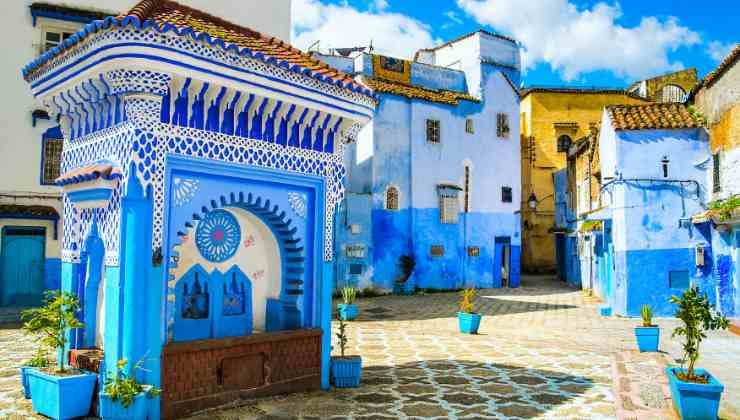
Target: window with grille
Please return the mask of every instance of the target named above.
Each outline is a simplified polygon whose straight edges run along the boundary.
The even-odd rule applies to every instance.
[[[53,185],[55,180],[60,176],[60,166],[62,150],[62,139],[44,138],[42,146],[42,163],[41,184],[46,185]]]
[[[512,187],[502,187],[501,192],[501,198],[502,202],[511,203],[513,199],[512,191]]]
[[[426,134],[428,143],[441,143],[440,132],[440,120],[426,119]]]
[[[444,246],[442,245],[431,245],[430,250],[430,255],[434,257],[439,257],[444,256]]]
[[[720,155],[718,151],[717,153],[713,154],[713,192],[720,192],[721,189]]]
[[[458,222],[459,214],[459,202],[457,197],[441,196],[440,199],[440,219],[441,223],[446,224],[454,224]]]
[[[67,39],[73,35],[74,33],[56,29],[48,28],[43,30],[42,50],[41,53],[43,53],[60,44]]]
[[[394,186],[390,186],[386,191],[386,197],[385,201],[386,205],[386,210],[399,210],[399,192],[398,188]]]
[[[567,135],[562,135],[558,137],[557,142],[557,151],[560,152],[568,152],[568,150],[572,142],[572,138]]]
[[[468,254],[468,256],[473,257],[479,257],[480,255],[480,248],[477,246],[471,246],[467,248]]]
[[[466,124],[465,129],[466,133],[473,134],[474,132],[474,126],[473,119],[469,118],[467,119],[466,120]]]
[[[465,169],[464,182],[464,213],[470,213],[470,181],[471,183],[470,176],[471,178],[470,171],[470,167],[465,165],[464,171]]]
[[[497,113],[497,137],[502,138],[508,138],[510,129],[509,126],[509,122],[508,115],[503,113]]]

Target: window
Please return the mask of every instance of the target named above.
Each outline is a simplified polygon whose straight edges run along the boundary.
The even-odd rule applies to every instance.
[[[58,45],[63,41],[67,39],[73,35],[73,33],[61,30],[48,28],[48,29],[43,30],[43,34],[42,53],[47,51],[52,48]]]
[[[557,142],[557,151],[560,152],[568,152],[568,150],[572,142],[572,138],[567,135],[562,135],[558,137]]]
[[[458,222],[459,214],[459,202],[457,197],[452,197],[440,196],[440,219],[441,223],[446,224],[455,224]]]
[[[469,214],[470,210],[470,167],[465,165],[464,172],[465,172],[464,177],[464,212]]]
[[[511,203],[513,199],[512,192],[512,188],[510,187],[502,187],[501,194],[501,198],[502,202]]]
[[[354,244],[352,245],[347,245],[345,249],[346,255],[349,258],[365,258],[365,249],[364,245],[360,244]]]
[[[509,126],[508,115],[503,113],[497,113],[497,136],[500,138],[508,138],[509,132],[510,131]]]
[[[662,160],[661,159],[662,167],[663,178],[668,178],[669,172],[669,160],[667,156],[664,156]]]
[[[364,265],[362,264],[350,264],[349,267],[349,274],[352,275],[361,275],[363,272]]]
[[[713,154],[713,192],[721,192],[721,183],[720,160],[720,155],[718,151],[717,153]]]
[[[468,256],[473,257],[479,257],[480,255],[480,248],[477,246],[471,246],[467,248],[467,250]]]
[[[426,134],[428,143],[441,143],[440,132],[440,121],[438,120],[426,119]]]
[[[660,97],[659,102],[666,103],[674,103],[679,102],[683,103],[686,99],[686,93],[683,88],[675,85],[667,85],[663,87],[660,93]]]
[[[439,257],[444,256],[444,246],[442,245],[431,245],[430,250],[430,255],[434,257]]]
[[[474,130],[473,119],[469,118],[467,119],[466,120],[466,124],[465,129],[466,133],[473,134],[474,132]]]
[[[386,191],[386,196],[385,200],[386,210],[399,210],[399,191],[397,187],[393,186],[389,186]]]
[[[679,271],[669,271],[669,287],[675,289],[686,289],[690,286],[689,276],[689,272],[685,270]]]
[[[43,185],[53,185],[55,180],[60,176],[60,166],[63,140],[54,138],[43,138],[42,142],[41,183]]]

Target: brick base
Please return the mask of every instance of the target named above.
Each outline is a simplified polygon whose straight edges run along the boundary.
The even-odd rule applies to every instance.
[[[162,359],[162,418],[178,418],[197,411],[226,404],[240,399],[311,390],[320,388],[321,353],[321,329],[311,329],[257,334],[246,337],[206,340],[169,344],[164,347]]]

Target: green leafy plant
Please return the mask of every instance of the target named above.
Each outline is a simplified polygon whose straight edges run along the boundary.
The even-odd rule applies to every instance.
[[[73,294],[69,292],[53,291],[46,291],[43,307],[25,310],[20,314],[24,322],[22,329],[28,333],[39,336],[39,343],[54,351],[62,352],[67,342],[67,335],[69,331],[84,327],[83,323],[74,316],[80,309],[79,299]],[[65,357],[57,357],[57,372],[65,373],[64,358]]]
[[[474,303],[477,297],[477,290],[473,288],[468,288],[461,291],[460,295],[462,298],[459,305],[460,309],[460,312],[471,314],[475,313]]]
[[[117,373],[108,372],[107,377],[105,381],[104,392],[112,401],[119,402],[125,409],[133,404],[135,398],[140,394],[145,392],[148,398],[153,398],[159,395],[161,391],[157,388],[151,385],[139,384],[133,375],[127,375],[125,369],[128,363],[127,359],[121,359],[116,363]],[[142,361],[138,361],[132,371],[141,370]]]
[[[653,312],[649,304],[644,304],[641,309],[641,315],[644,328],[645,327],[649,327],[653,326],[652,322]]]
[[[42,348],[38,348],[34,356],[30,359],[23,363],[23,366],[28,367],[41,368],[45,368],[49,367],[49,363],[48,352]]]
[[[342,295],[343,302],[348,305],[353,304],[356,300],[358,292],[357,288],[351,287],[343,287],[341,291]]]
[[[674,316],[682,321],[683,325],[676,327],[673,332],[672,337],[680,336],[684,337],[683,347],[684,355],[682,359],[682,367],[688,360],[688,367],[685,373],[679,373],[675,375],[681,380],[700,383],[706,383],[708,378],[695,375],[694,370],[695,364],[700,356],[700,346],[702,341],[706,336],[706,331],[725,329],[729,326],[728,320],[723,316],[715,312],[710,303],[706,294],[700,294],[698,287],[693,284],[680,297],[672,296],[669,301],[678,306]]]
[[[339,329],[337,333],[336,332],[336,336],[339,342],[340,350],[341,357],[345,357],[346,347],[348,343],[348,337],[346,331],[346,325],[344,321],[339,316]]]
[[[720,221],[723,221],[731,219],[735,210],[740,208],[740,195],[736,195],[723,200],[716,200],[709,203],[708,207],[712,212],[716,212],[719,216]]]
[[[413,257],[408,255],[402,255],[399,259],[398,265],[402,274],[397,278],[396,282],[401,284],[406,282],[412,274],[415,268],[416,263]]]

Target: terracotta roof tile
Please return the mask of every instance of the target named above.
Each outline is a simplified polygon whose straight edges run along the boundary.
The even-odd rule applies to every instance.
[[[362,81],[377,93],[387,93],[405,97],[412,99],[420,99],[434,102],[454,105],[458,105],[460,100],[465,100],[479,102],[478,99],[467,94],[448,90],[436,90],[415,86],[391,82],[375,78],[363,77]]]
[[[582,87],[574,86],[575,87],[563,86],[529,86],[520,90],[522,99],[531,93],[564,93],[569,94],[573,93],[588,94],[621,94],[635,99],[639,99],[648,102],[652,102],[650,99],[644,98],[636,94],[631,93],[626,90],[621,88],[601,87],[590,87],[586,86]]]
[[[107,180],[119,179],[122,178],[122,173],[120,167],[109,161],[100,161],[84,167],[75,168],[62,175],[55,180],[55,184],[61,186],[95,180],[101,178]]]
[[[701,120],[691,114],[683,104],[673,103],[655,103],[657,104],[635,105],[614,105],[605,107],[610,117],[612,125],[616,130],[666,129],[698,128],[702,126]]]
[[[703,86],[710,87],[715,81],[719,79],[722,74],[737,63],[740,58],[740,42],[735,47],[722,61],[715,70],[706,75],[703,81]]]

